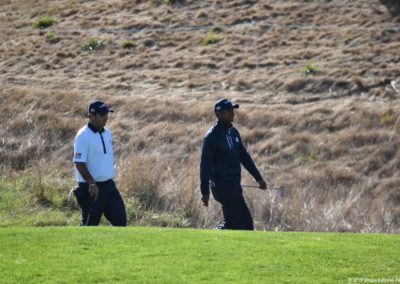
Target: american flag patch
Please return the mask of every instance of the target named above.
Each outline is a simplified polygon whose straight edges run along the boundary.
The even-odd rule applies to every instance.
[[[82,155],[81,153],[75,153],[75,156],[73,156],[77,159],[79,159],[83,156]]]

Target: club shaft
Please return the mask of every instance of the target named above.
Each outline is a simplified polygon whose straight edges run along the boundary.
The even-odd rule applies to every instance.
[[[259,188],[259,186],[255,185],[241,185],[242,187],[253,188]],[[274,187],[272,188],[268,188],[266,189],[275,190],[281,190],[281,188],[278,188]]]

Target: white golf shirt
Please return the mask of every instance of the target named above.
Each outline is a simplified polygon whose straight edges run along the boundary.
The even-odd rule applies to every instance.
[[[74,155],[73,162],[85,163],[91,175],[96,182],[102,182],[114,178],[115,173],[114,168],[112,137],[110,130],[108,128],[104,128],[104,130],[101,134],[93,128],[93,130],[87,125],[79,129],[74,141]],[[80,175],[79,171],[75,167],[75,175],[78,182],[86,182],[84,178]]]

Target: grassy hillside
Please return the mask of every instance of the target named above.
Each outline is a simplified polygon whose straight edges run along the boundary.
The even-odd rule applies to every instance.
[[[179,229],[133,228],[120,229],[114,228],[62,228],[0,228],[0,246],[1,252],[0,265],[3,283],[27,282],[34,283],[81,283],[85,282],[168,283],[288,283],[350,283],[363,279],[398,280],[398,266],[400,260],[397,253],[398,236],[366,234],[276,233],[257,232],[253,233]]]
[[[33,211],[48,212],[48,200],[62,220],[68,207],[64,197],[74,183],[71,162],[73,136],[85,122],[84,113],[89,101],[94,98],[105,99],[117,112],[110,117],[109,126],[114,133],[117,167],[117,182],[130,208],[131,224],[166,218],[164,225],[211,227],[221,217],[216,203],[206,210],[199,205],[198,166],[202,136],[213,122],[212,105],[217,98],[229,97],[241,105],[236,118],[236,123],[249,150],[269,183],[287,187],[287,194],[283,199],[272,192],[246,191],[246,196],[258,229],[384,232],[400,232],[400,218],[398,185],[400,157],[397,147],[399,140],[399,97],[387,82],[400,78],[398,16],[386,1],[315,1],[311,3],[302,1],[93,1],[29,1],[9,0],[0,2],[0,110],[0,161],[3,195],[21,196],[19,192],[32,196],[43,187],[39,202],[28,203]],[[24,223],[9,216],[1,220],[1,225]],[[4,217],[13,205],[0,200]],[[244,183],[252,183],[251,177],[244,173]],[[51,24],[46,28],[38,29],[33,26]],[[21,214],[30,215],[22,207]]]

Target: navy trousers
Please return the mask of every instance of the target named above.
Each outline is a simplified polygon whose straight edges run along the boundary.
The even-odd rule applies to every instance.
[[[250,230],[254,230],[253,220],[250,212],[246,204],[243,196],[243,192],[240,184],[240,180],[230,179],[223,180],[215,180],[211,182],[211,190],[215,200],[221,204],[223,213],[224,219],[217,227],[219,229]]]
[[[99,225],[101,218],[103,214],[110,223],[114,226],[126,226],[127,224],[125,206],[113,180],[109,180],[104,182],[96,182],[99,189],[98,197],[96,201],[90,197],[88,183],[79,183],[78,187],[74,192],[82,212],[81,226],[95,226]]]

